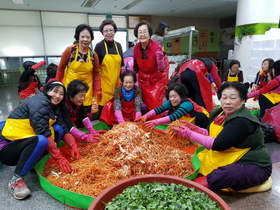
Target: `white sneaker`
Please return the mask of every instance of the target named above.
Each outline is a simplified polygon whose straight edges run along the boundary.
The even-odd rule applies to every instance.
[[[31,195],[31,191],[29,190],[25,184],[25,182],[22,178],[18,178],[15,182],[11,183],[11,180],[8,185],[9,190],[13,195],[16,199],[23,199],[30,195]]]

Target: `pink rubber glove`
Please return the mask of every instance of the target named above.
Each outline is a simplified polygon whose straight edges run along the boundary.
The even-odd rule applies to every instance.
[[[135,120],[136,119],[142,116],[142,113],[140,112],[136,112],[135,116]]]
[[[194,131],[203,135],[208,135],[208,130],[197,126],[187,121],[181,120],[180,121],[180,122],[185,124],[185,126],[189,128],[193,131]]]
[[[46,61],[42,61],[38,63],[33,65],[33,66],[30,67],[33,68],[35,71],[39,68],[44,65],[46,65]]]
[[[72,137],[71,133],[68,133],[64,135],[63,140],[70,148],[71,150],[71,157],[74,158],[76,157],[77,161],[79,159],[81,159],[80,151],[73,136]]]
[[[247,94],[247,99],[252,98],[258,96],[259,96],[259,90],[258,90],[251,92]]]
[[[97,143],[99,140],[100,134],[97,132],[93,134],[86,134],[78,129],[73,127],[71,130],[71,134],[75,137],[83,141],[89,142],[92,143]]]
[[[164,52],[160,49],[159,48],[156,52],[156,56],[157,66],[158,71],[164,71],[166,67],[164,60]]]
[[[200,134],[193,131],[187,127],[185,126],[181,126],[181,128],[172,127],[177,133],[177,135],[191,139],[196,142],[204,146],[205,148],[210,149],[211,149],[213,144],[215,140],[215,138],[210,136]]]
[[[58,148],[57,148],[55,143],[52,137],[47,137],[48,141],[48,145],[46,150],[48,151],[48,152],[56,162],[59,166],[62,171],[62,172],[66,173],[70,173],[72,172],[72,168],[70,164],[65,157],[63,157]]]
[[[171,121],[169,116],[167,116],[165,117],[149,121],[144,124],[144,127],[150,129],[154,128],[156,126],[162,124],[166,124],[171,122],[169,121]]]
[[[91,134],[96,133],[96,131],[93,127],[92,123],[88,117],[86,117],[82,122],[85,127],[87,130],[89,134]]]
[[[125,121],[123,117],[122,112],[121,110],[118,110],[114,112],[116,118],[118,122],[118,124],[124,123]]]
[[[134,122],[146,122],[147,120],[148,119],[156,115],[156,113],[154,109],[151,110],[147,113],[144,115],[140,117],[135,119]]]

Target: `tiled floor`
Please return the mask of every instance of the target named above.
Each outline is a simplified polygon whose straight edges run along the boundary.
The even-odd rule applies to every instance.
[[[28,186],[32,192],[32,196],[28,199],[20,201],[13,198],[11,194],[8,192],[7,187],[8,182],[13,174],[14,167],[3,166],[3,168],[0,172],[0,210],[55,210],[72,209],[53,198],[41,188],[35,171],[31,171],[25,178]],[[273,171],[272,175],[273,183],[272,189],[267,192],[261,193],[246,194],[217,192],[228,204],[232,210],[258,210],[262,209],[271,210],[275,210],[280,209],[280,143],[274,142],[265,144],[270,153],[273,163]],[[0,122],[6,119],[10,111],[16,107],[19,103],[18,102],[17,88],[15,87],[0,87],[1,92],[0,95]]]

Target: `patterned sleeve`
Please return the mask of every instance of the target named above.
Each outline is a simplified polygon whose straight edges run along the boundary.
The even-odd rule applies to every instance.
[[[116,91],[115,89],[113,100],[114,98],[114,111],[121,110],[122,110],[121,95],[121,88],[116,88]]]
[[[142,99],[142,93],[141,89],[137,86],[133,87],[135,88],[135,100],[134,98],[135,102],[134,100],[135,106],[135,111],[137,112],[141,112],[141,106],[143,102]]]

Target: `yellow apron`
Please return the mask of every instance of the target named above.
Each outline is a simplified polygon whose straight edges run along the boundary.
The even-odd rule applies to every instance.
[[[274,104],[279,103],[280,101],[280,94],[273,92],[269,92],[271,93],[263,94],[269,101],[270,101]]]
[[[84,106],[90,106],[92,103],[92,96],[93,80],[92,75],[93,65],[91,62],[90,54],[90,50],[88,50],[88,62],[81,62],[77,61],[78,53],[78,46],[76,49],[75,58],[70,64],[65,71],[64,82],[65,87],[67,88],[68,84],[73,80],[78,79],[82,80],[88,84],[89,88],[89,89],[86,94],[86,98],[84,102]]]
[[[191,118],[191,117],[184,116],[182,117],[178,120],[182,120],[187,121],[195,125],[196,125],[195,119],[196,117]],[[209,119],[210,115],[209,112],[203,107],[201,107],[202,109],[202,113],[204,113]]]
[[[236,73],[235,77],[230,77],[230,73],[229,71],[227,78],[227,82],[238,82],[238,73]]]
[[[38,134],[35,133],[33,129],[30,125],[30,120],[28,119],[12,119],[8,118],[2,131],[3,136],[8,139],[13,141],[17,140],[21,140],[25,138],[27,138],[38,135]],[[51,131],[53,139],[54,137],[54,131],[52,125],[57,121],[54,119],[49,119],[49,128]]]
[[[116,55],[112,54],[108,54],[108,48],[106,42],[104,42],[105,50],[106,50],[106,54],[101,64],[100,63],[100,67],[101,73],[100,71],[101,78],[102,98],[102,99],[99,103],[100,106],[104,106],[106,102],[107,102],[113,98],[114,90],[118,87],[119,83],[120,73],[121,61],[122,59],[119,53],[118,48],[115,42],[114,42],[117,53]]]
[[[223,166],[228,165],[237,161],[245,154],[250,150],[250,148],[240,149],[233,147],[230,148],[224,151],[215,151],[206,149],[197,154],[201,162],[201,166],[199,170],[199,173],[206,176],[207,175],[213,171],[213,170]],[[223,125],[217,125],[212,122],[210,125],[209,130],[209,135],[215,138],[217,137],[219,133],[223,130]],[[219,115],[220,116],[223,112]]]

